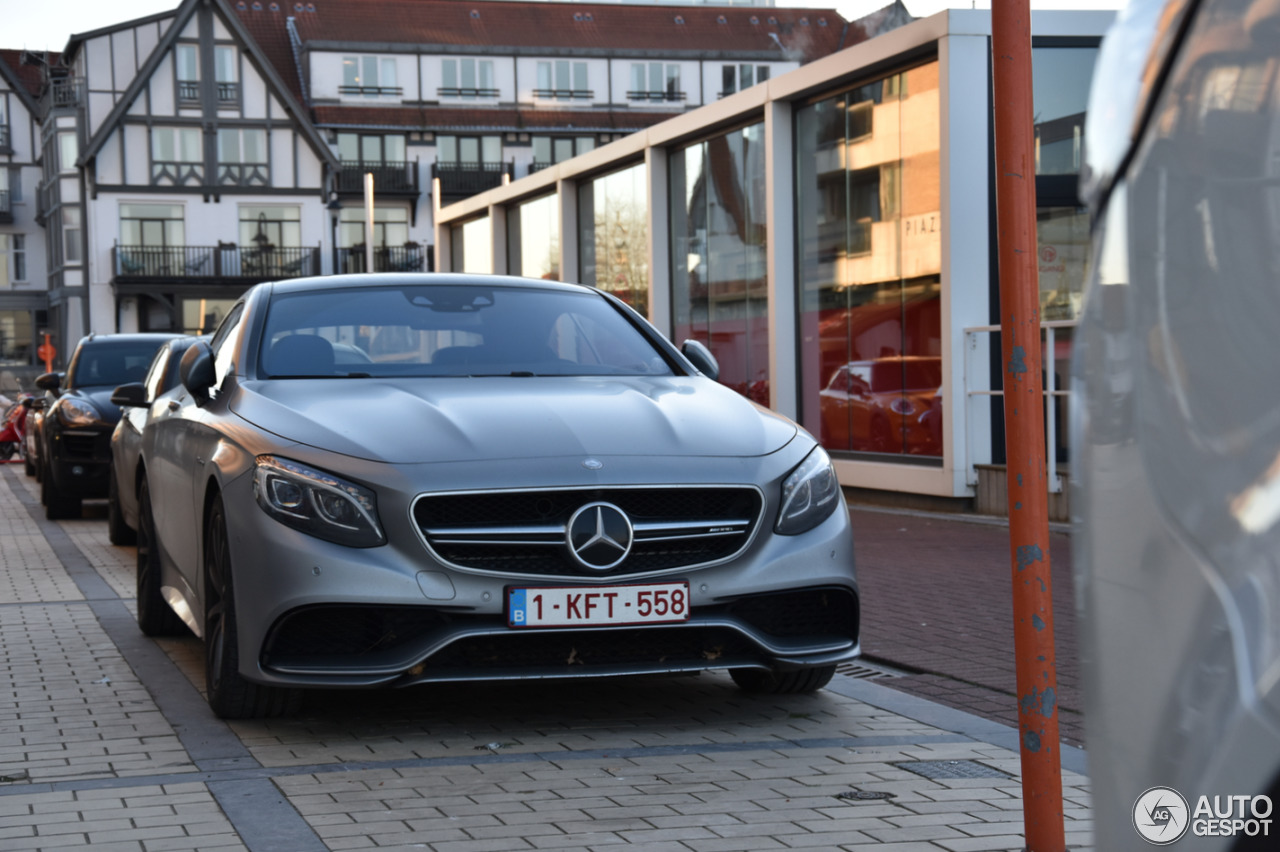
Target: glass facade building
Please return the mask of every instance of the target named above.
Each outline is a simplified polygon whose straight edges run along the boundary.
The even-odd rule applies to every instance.
[[[441,268],[475,271],[479,240],[465,235],[483,221],[492,256],[510,273],[597,285],[627,301],[677,344],[689,338],[705,343],[720,363],[720,382],[800,423],[828,448],[844,485],[953,498],[974,497],[982,470],[1003,461],[995,242],[989,12],[955,9],[918,21],[759,85],[438,211],[436,244],[453,255]],[[1076,195],[1084,112],[1096,48],[1114,13],[1042,12],[1033,20],[1040,289],[1047,375],[1064,375],[1081,294],[1089,232]],[[1067,460],[1065,386],[1059,382],[1050,436],[1056,460]]]

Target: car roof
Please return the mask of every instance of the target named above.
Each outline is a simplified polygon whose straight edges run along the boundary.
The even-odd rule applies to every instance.
[[[321,276],[285,280],[271,283],[272,292],[280,294],[366,286],[472,286],[485,289],[504,288],[528,288],[567,292],[601,292],[587,285],[513,276],[460,273],[375,273]]]
[[[120,333],[102,334],[92,333],[80,340],[79,345],[92,345],[98,343],[133,342],[154,342],[156,346],[173,339],[183,337],[180,333],[144,332],[140,333]]]

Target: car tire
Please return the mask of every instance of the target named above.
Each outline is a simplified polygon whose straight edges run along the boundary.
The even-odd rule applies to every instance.
[[[128,526],[123,517],[120,505],[117,479],[113,470],[109,473],[107,517],[108,529],[108,537],[111,544],[123,546],[136,544],[137,537],[134,529]]]
[[[206,600],[204,634],[207,699],[216,716],[223,719],[266,718],[292,714],[300,707],[302,695],[301,690],[260,685],[249,682],[240,674],[237,621],[234,587],[234,572],[231,559],[224,507],[220,498],[214,500],[206,526],[204,553]]]
[[[140,489],[139,502],[139,527],[136,538],[137,547],[136,564],[136,596],[137,622],[142,633],[148,636],[167,636],[181,633],[186,626],[164,599],[161,588],[162,580],[160,556],[148,487],[144,479]]]
[[[0,442],[0,461],[4,461],[11,458],[17,450],[18,446],[16,442],[4,441],[6,442]]]
[[[81,514],[82,502],[80,497],[75,495],[68,495],[59,490],[51,472],[46,469],[41,482],[41,501],[45,508],[45,515],[47,520],[54,520],[78,518]]]
[[[836,672],[836,665],[790,670],[781,672],[753,669],[731,669],[730,674],[735,683],[746,692],[766,694],[802,694],[815,692],[828,684]]]

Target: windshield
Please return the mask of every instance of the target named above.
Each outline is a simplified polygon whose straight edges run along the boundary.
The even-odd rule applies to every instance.
[[[671,367],[635,326],[603,298],[588,292],[478,286],[404,285],[296,292],[277,295],[269,307],[260,358],[262,375],[274,378],[433,376],[671,375]]]
[[[102,386],[114,387],[143,380],[162,340],[142,341],[96,341],[80,346],[68,371],[67,388]]]

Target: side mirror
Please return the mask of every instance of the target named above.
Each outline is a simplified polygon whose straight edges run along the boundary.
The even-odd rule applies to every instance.
[[[720,369],[717,361],[708,348],[697,340],[690,339],[684,341],[681,347],[681,352],[693,365],[697,370],[712,380],[718,380]]]
[[[146,407],[149,403],[145,386],[141,383],[130,383],[116,387],[112,394],[110,402],[120,407]]]
[[[183,355],[179,365],[179,380],[198,402],[208,401],[210,389],[214,386],[216,379],[213,353],[207,342],[199,339],[189,347]]]
[[[27,409],[32,408],[35,403],[35,399],[32,397],[25,397],[20,400],[20,404],[22,408]]]
[[[50,372],[38,376],[35,380],[35,385],[38,389],[51,392],[56,392],[60,386],[62,377],[62,373]]]

